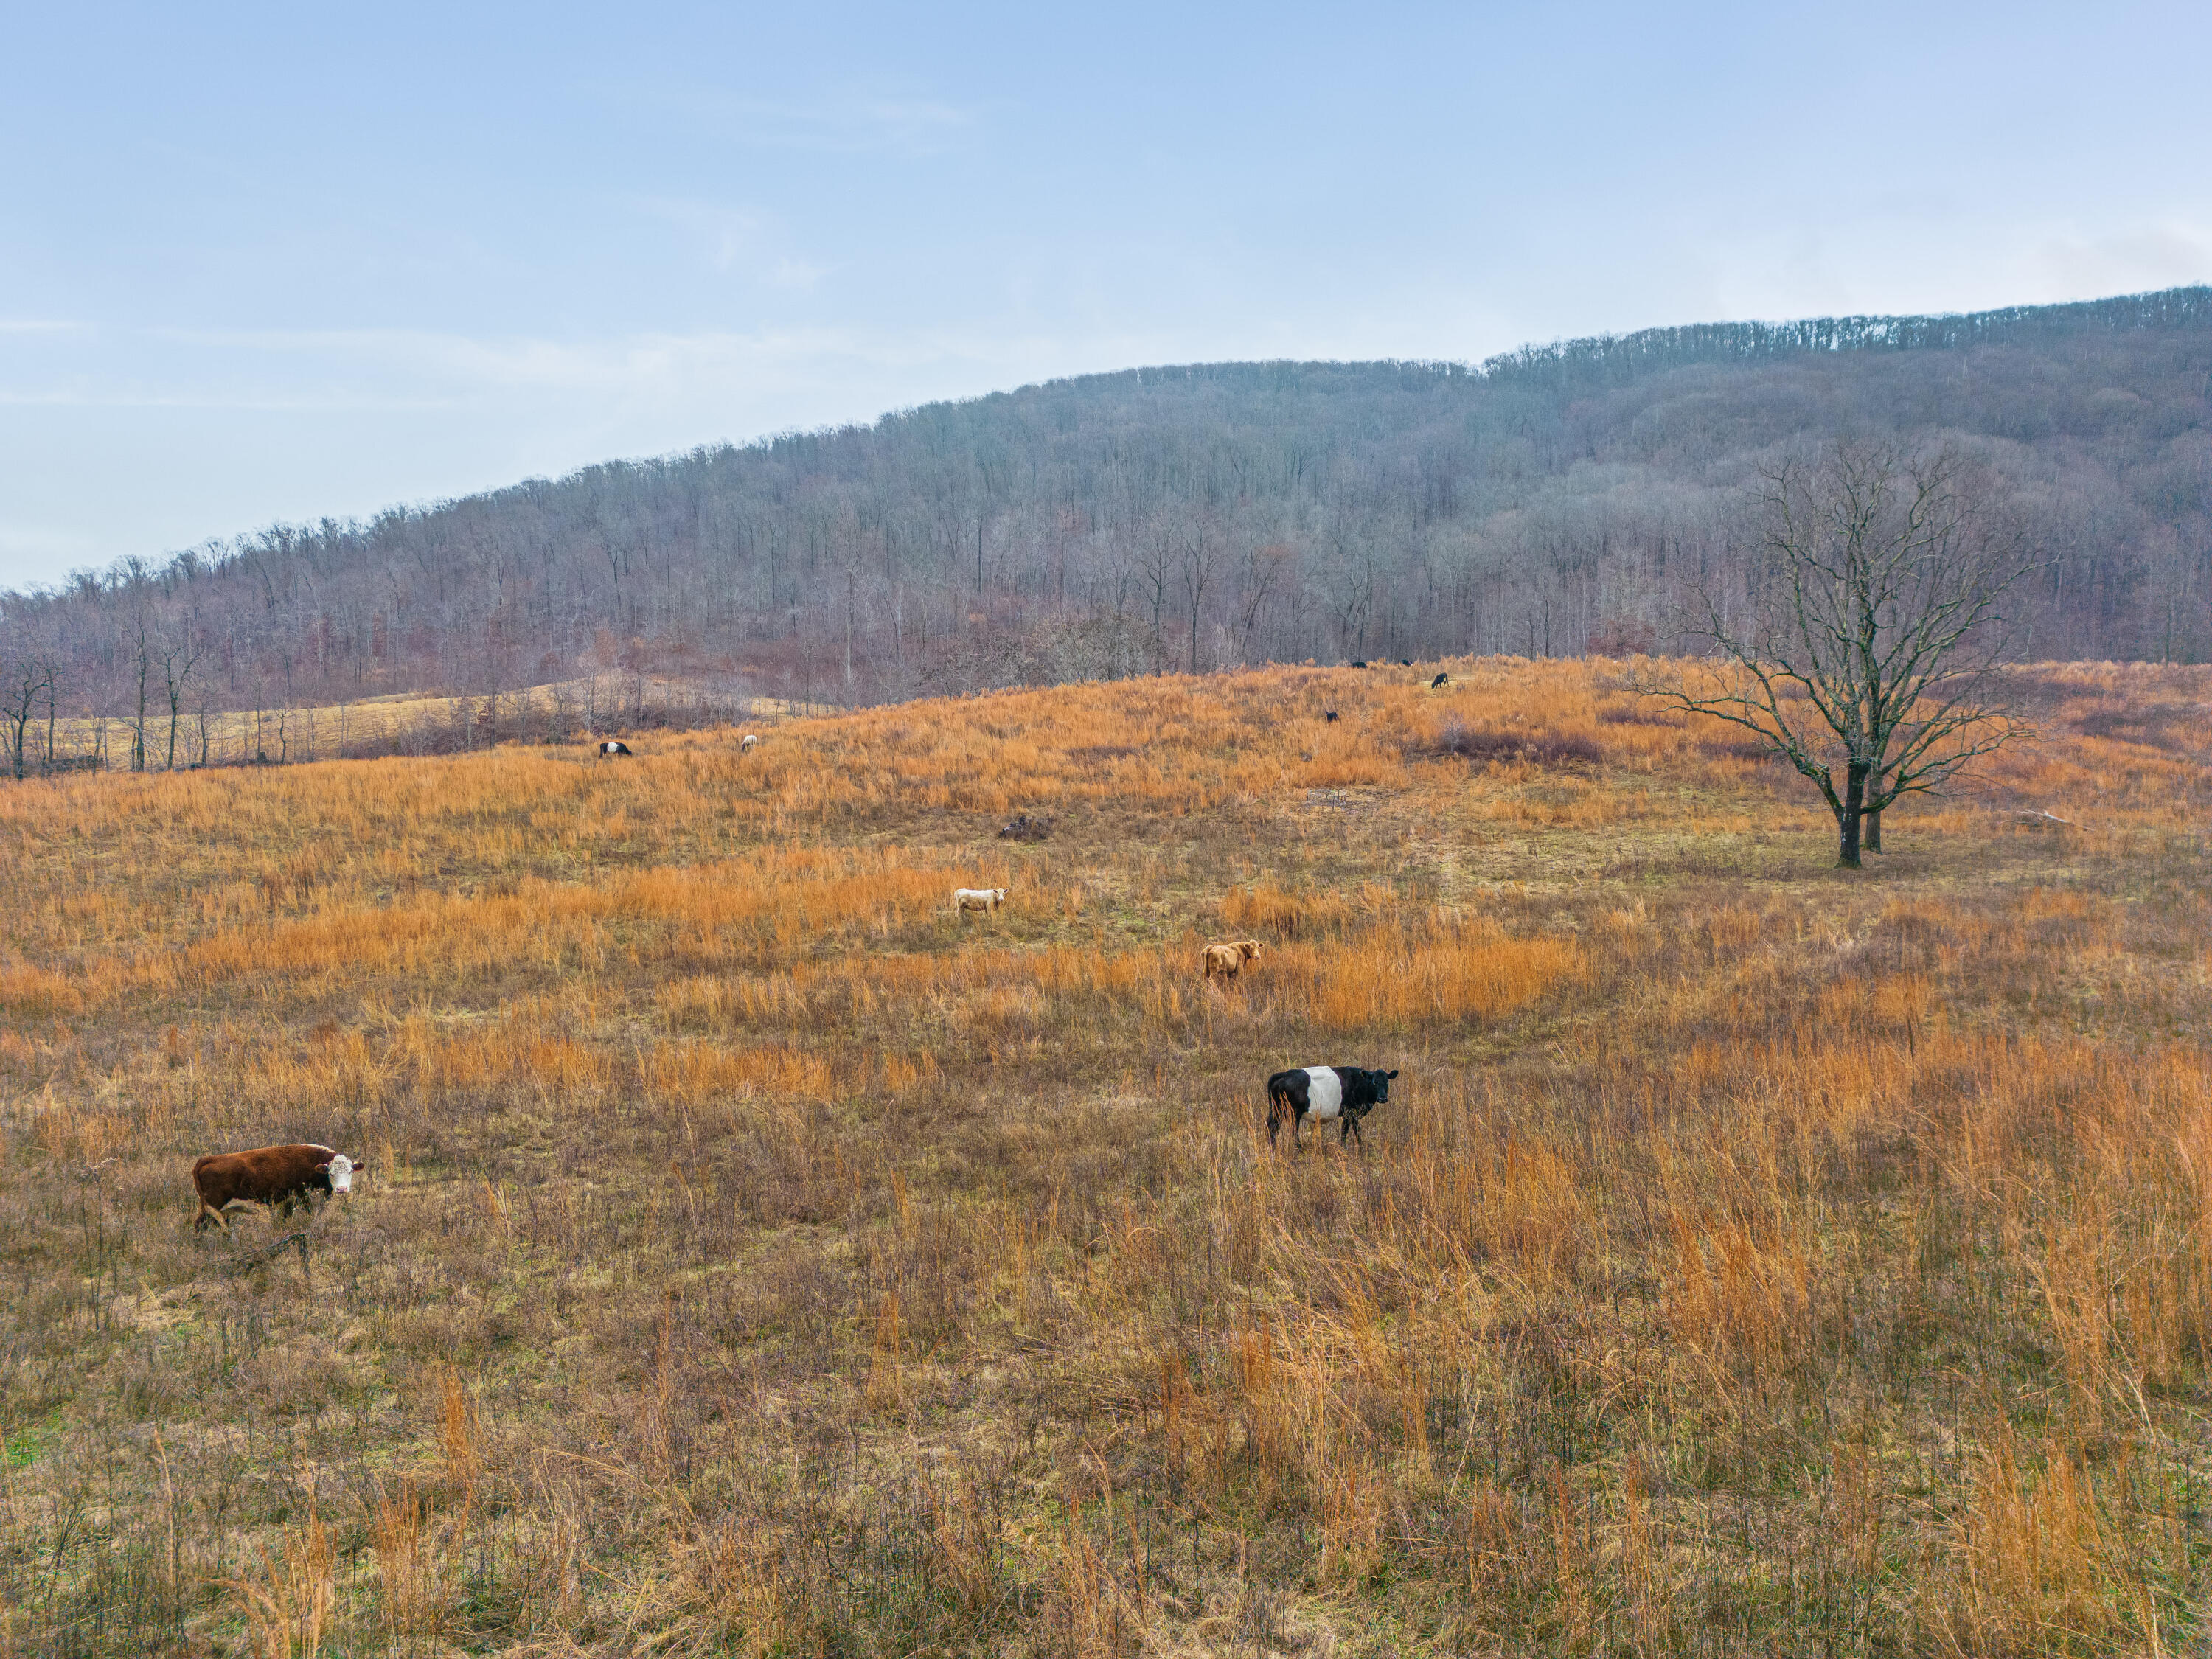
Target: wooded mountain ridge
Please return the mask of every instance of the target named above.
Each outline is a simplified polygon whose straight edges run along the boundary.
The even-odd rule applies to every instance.
[[[70,713],[323,704],[409,689],[479,694],[611,669],[773,695],[865,702],[945,690],[1279,660],[1507,653],[1554,656],[1665,647],[1678,589],[1740,556],[1747,490],[1780,456],[1841,435],[1954,447],[2027,527],[2047,561],[2016,606],[2020,655],[2203,661],[2212,649],[2212,287],[1963,315],[1705,325],[1532,347],[1483,362],[1234,362],[1100,374],[892,413],[872,423],[623,462],[358,521],[279,526],[161,558],[131,558],[46,591],[0,594],[0,703]]]

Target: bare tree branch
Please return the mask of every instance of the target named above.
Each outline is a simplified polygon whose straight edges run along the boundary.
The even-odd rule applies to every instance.
[[[1759,529],[1742,552],[1749,606],[1735,622],[1713,582],[1695,588],[1686,632],[1707,642],[1717,664],[1638,686],[1646,696],[1749,730],[1819,787],[1838,823],[1840,863],[1856,868],[1862,845],[1880,851],[1880,812],[1905,794],[1937,793],[1962,769],[2017,738],[2027,729],[2005,699],[1999,666],[2011,635],[2006,598],[2040,562],[2021,532],[1990,507],[1989,492],[1949,451],[1918,457],[1885,445],[1838,443],[1812,463],[1790,459],[1766,474],[1751,496]]]

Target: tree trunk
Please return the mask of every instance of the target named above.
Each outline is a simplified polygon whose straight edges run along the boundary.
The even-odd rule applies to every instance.
[[[1864,762],[1854,761],[1848,763],[1846,788],[1839,822],[1841,836],[1838,863],[1841,867],[1856,869],[1861,867],[1861,836],[1863,804],[1869,767]]]
[[[134,720],[131,770],[142,773],[146,768],[145,723],[148,703],[148,665],[142,653],[137,672],[136,714]]]
[[[1881,811],[1878,809],[1865,812],[1863,817],[1862,848],[1866,851],[1878,853],[1883,852],[1881,838]]]

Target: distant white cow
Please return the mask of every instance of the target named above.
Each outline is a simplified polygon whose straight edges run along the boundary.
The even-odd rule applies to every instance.
[[[1008,890],[1000,889],[981,890],[955,889],[953,897],[957,915],[974,909],[993,914],[1008,898]]]
[[[756,747],[759,740],[757,735],[747,733],[742,738],[740,746],[741,751],[748,751]]]

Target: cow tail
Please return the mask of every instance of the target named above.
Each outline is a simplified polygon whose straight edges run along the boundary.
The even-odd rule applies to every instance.
[[[1276,1142],[1281,1123],[1290,1110],[1287,1095],[1281,1086],[1271,1080],[1268,1088],[1269,1108],[1267,1121],[1268,1133],[1271,1145]]]

